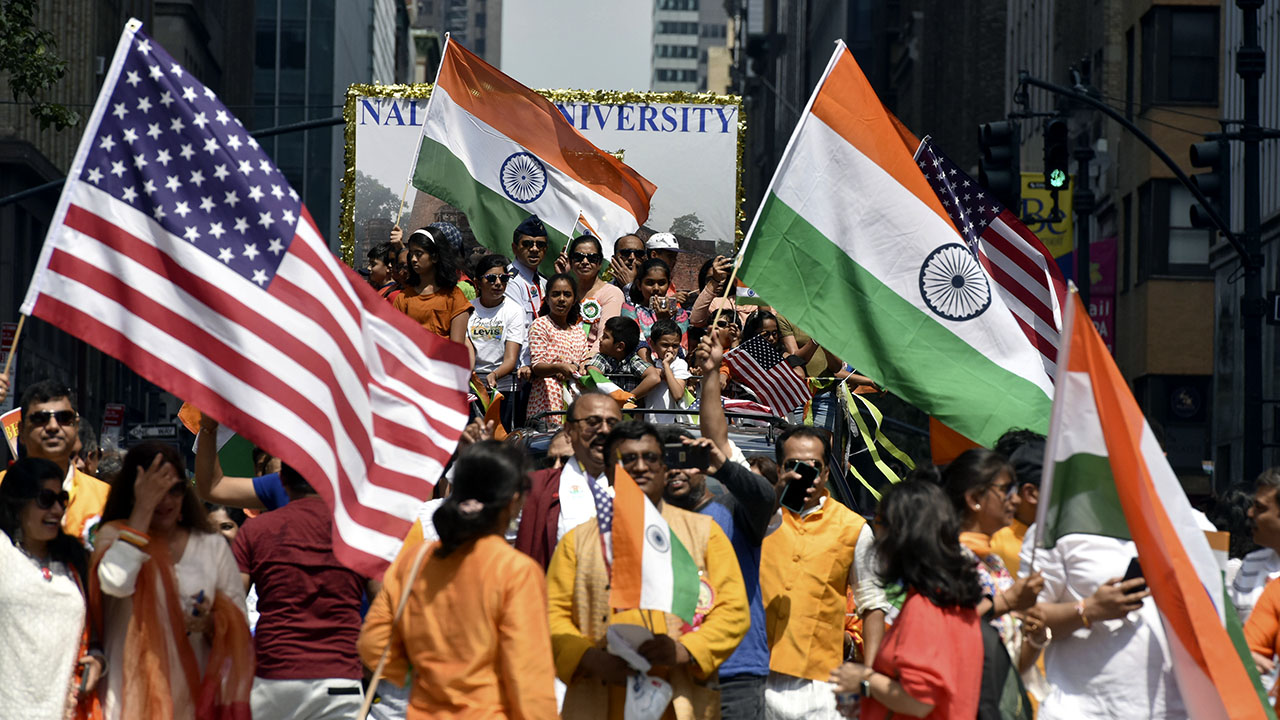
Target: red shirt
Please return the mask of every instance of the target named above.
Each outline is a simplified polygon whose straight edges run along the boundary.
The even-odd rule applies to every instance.
[[[360,611],[366,581],[363,577],[339,564],[332,551],[332,517],[321,497],[307,496],[245,522],[233,544],[233,553],[241,572],[249,574],[257,588],[259,617],[255,630],[256,676],[266,679],[360,679],[363,673],[356,646],[362,623]]]
[[[978,709],[983,667],[983,642],[977,612],[971,608],[938,608],[926,597],[913,591],[908,596],[898,617],[886,632],[873,666],[876,671],[897,680],[911,697],[935,707],[925,720],[968,720],[975,717]],[[887,708],[872,698],[863,698],[861,720],[882,720],[891,716]]]

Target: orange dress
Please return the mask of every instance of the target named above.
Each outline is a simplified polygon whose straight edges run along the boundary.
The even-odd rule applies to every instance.
[[[461,289],[456,286],[448,292],[423,295],[419,294],[415,295],[401,294],[394,299],[392,307],[406,314],[429,331],[446,338],[450,337],[451,321],[459,315],[471,311],[472,307]]]
[[[414,670],[408,720],[431,718],[525,718],[533,720],[557,718],[551,638],[548,621],[547,582],[540,566],[526,555],[510,547],[501,535],[488,535],[444,558],[435,557],[433,548],[428,551],[399,622],[392,625],[395,609],[414,566],[422,541],[412,533],[385,575],[383,588],[368,611],[358,645],[362,661],[371,668],[376,666],[384,648],[391,643],[383,679],[403,686],[410,667]]]

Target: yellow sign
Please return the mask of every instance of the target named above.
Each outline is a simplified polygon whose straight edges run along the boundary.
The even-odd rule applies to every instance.
[[[21,417],[21,407],[9,411],[0,416],[0,425],[3,426],[6,440],[10,449],[12,458],[16,460],[18,457],[17,444],[20,431]]]
[[[1054,205],[1051,191],[1045,185],[1043,173],[1027,173],[1022,174],[1021,210],[1020,217],[1024,223],[1042,242],[1055,258],[1060,257],[1072,251],[1074,247],[1071,189],[1059,191],[1057,205],[1060,215],[1055,219],[1052,213]],[[1072,175],[1069,187],[1076,181]]]

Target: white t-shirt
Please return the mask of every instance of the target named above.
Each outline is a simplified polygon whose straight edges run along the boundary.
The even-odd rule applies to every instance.
[[[646,409],[666,410],[686,408],[681,399],[672,398],[662,365],[662,361],[655,357],[655,367],[663,373],[661,382],[645,396],[645,405]],[[692,416],[654,413],[648,413],[646,421],[652,423],[677,423],[692,424]],[[692,377],[687,362],[677,357],[672,363],[672,372],[676,379],[687,381]]]
[[[513,302],[506,298],[498,305],[492,308],[484,306],[478,298],[471,302],[475,310],[468,319],[467,332],[476,352],[475,373],[482,381],[502,364],[506,342],[515,342],[522,346],[527,343],[527,326],[525,312]],[[514,370],[498,380],[497,389],[503,392],[514,391],[516,374]]]
[[[545,289],[546,280],[529,268],[517,261],[511,264],[508,269],[516,274],[508,282],[505,292],[506,297],[515,302],[525,313],[526,327],[530,326],[540,311]],[[529,344],[525,343],[520,357],[519,366],[531,365],[531,354]]]

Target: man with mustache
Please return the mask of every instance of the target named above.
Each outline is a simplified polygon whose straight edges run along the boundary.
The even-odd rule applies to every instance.
[[[591,486],[603,487],[609,485],[604,473],[604,443],[609,431],[622,420],[621,408],[613,398],[601,392],[588,392],[579,396],[568,408],[565,418],[565,431],[573,450],[573,458],[561,467],[545,469],[532,474],[530,489],[526,497],[515,547],[529,555],[547,568],[558,541],[574,527],[597,516]]]

